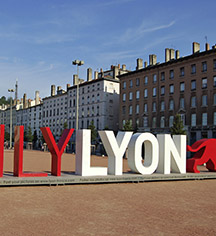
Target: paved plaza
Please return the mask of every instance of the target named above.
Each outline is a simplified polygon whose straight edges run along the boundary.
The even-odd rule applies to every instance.
[[[179,181],[136,183],[106,184],[95,184],[51,186],[1,187],[0,202],[1,207],[0,226],[1,235],[101,235],[212,235],[216,235],[216,230],[215,226],[216,218],[216,206],[215,202],[216,188],[216,180],[197,180],[195,181]],[[50,171],[51,158],[49,153],[45,153],[37,151],[24,151],[24,169],[28,171]],[[75,162],[75,157],[71,154],[64,154],[62,158],[62,172],[67,173],[74,172]],[[5,151],[4,172],[10,175],[13,170],[13,151]],[[107,157],[92,157],[92,165],[107,166]],[[128,170],[127,162],[124,159],[124,171]]]

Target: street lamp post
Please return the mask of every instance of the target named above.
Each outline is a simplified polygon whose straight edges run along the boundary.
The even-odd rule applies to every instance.
[[[76,100],[76,130],[78,130],[78,126],[79,114],[79,66],[84,65],[84,61],[77,60],[73,60],[75,61],[72,61],[72,65],[77,65],[77,78],[78,76],[77,80],[78,78],[77,85]]]
[[[10,149],[12,149],[12,98],[11,96],[10,107]],[[13,91],[14,93],[14,89],[8,89],[8,92],[12,93]]]

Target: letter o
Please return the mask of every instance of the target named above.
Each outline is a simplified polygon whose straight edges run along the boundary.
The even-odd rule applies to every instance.
[[[159,159],[159,145],[157,139],[153,134],[149,133],[138,133],[133,135],[130,142],[128,146],[128,164],[131,170],[137,173],[139,173],[143,175],[148,174],[150,174],[154,173],[158,165]],[[142,148],[143,142],[145,146],[145,159],[143,164],[142,162],[142,158],[141,154]]]

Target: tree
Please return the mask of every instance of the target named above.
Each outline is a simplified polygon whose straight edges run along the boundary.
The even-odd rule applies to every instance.
[[[12,97],[9,97],[7,100],[5,96],[2,96],[0,99],[0,105],[5,104],[5,105],[9,105],[10,103],[11,98],[13,101]]]
[[[64,122],[63,127],[63,129],[67,129],[68,127],[67,122]]]
[[[42,144],[46,143],[46,142],[42,134],[41,135],[40,140]]]
[[[29,142],[32,142],[33,139],[31,127],[29,125],[28,127],[26,135],[26,139],[28,139],[25,141]]]
[[[133,131],[133,128],[131,123],[130,120],[127,120],[124,125],[123,128],[124,131]]]
[[[109,128],[107,124],[104,128],[104,130],[109,130]]]
[[[179,134],[185,135],[186,133],[185,129],[184,131],[184,126],[182,121],[181,118],[180,114],[177,113],[174,118],[173,125],[170,130],[171,130],[171,134],[174,135],[181,135]]]
[[[10,134],[7,132],[5,132],[5,140],[9,141],[10,137]]]
[[[61,131],[61,135],[62,135],[64,130],[68,128],[67,122],[64,122],[63,127],[63,129]]]
[[[37,132],[35,129],[33,135],[33,141],[32,139],[33,143],[33,147],[36,148],[36,144],[38,139]]]
[[[12,105],[13,103],[13,98],[11,97],[9,97],[6,102],[7,104],[11,104],[11,99],[12,101]]]
[[[97,136],[97,132],[95,126],[94,127],[94,123],[92,120],[88,128],[89,129],[91,129],[91,142],[97,141],[96,140]]]
[[[27,132],[28,131],[24,130],[24,141],[27,142]]]

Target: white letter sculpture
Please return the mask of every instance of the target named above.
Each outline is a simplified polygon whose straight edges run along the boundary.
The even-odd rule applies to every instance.
[[[148,174],[152,174],[156,169],[158,165],[159,159],[159,147],[158,142],[156,138],[153,134],[149,133],[144,133],[140,134],[138,133],[133,135],[129,144],[128,151],[128,164],[131,170],[137,173],[139,173],[143,175]],[[142,148],[143,142],[145,146],[144,165],[142,162],[142,158],[141,154]]]
[[[171,171],[175,173],[179,173],[183,174],[186,173],[186,135],[173,135],[173,140],[169,134],[159,134],[161,135],[157,135],[157,137],[159,144],[159,164],[157,170],[157,172],[165,174],[170,174]]]
[[[91,130],[84,129],[82,130],[77,130],[76,133],[76,174],[83,176],[102,176],[107,175],[107,168],[105,167],[91,167],[90,164],[90,149],[91,141],[90,143],[91,135]]]
[[[133,132],[118,132],[116,139],[113,132],[114,131],[99,131],[99,134],[103,143],[103,144],[108,156],[108,174],[115,175],[122,175],[123,169],[123,156],[127,147]]]

